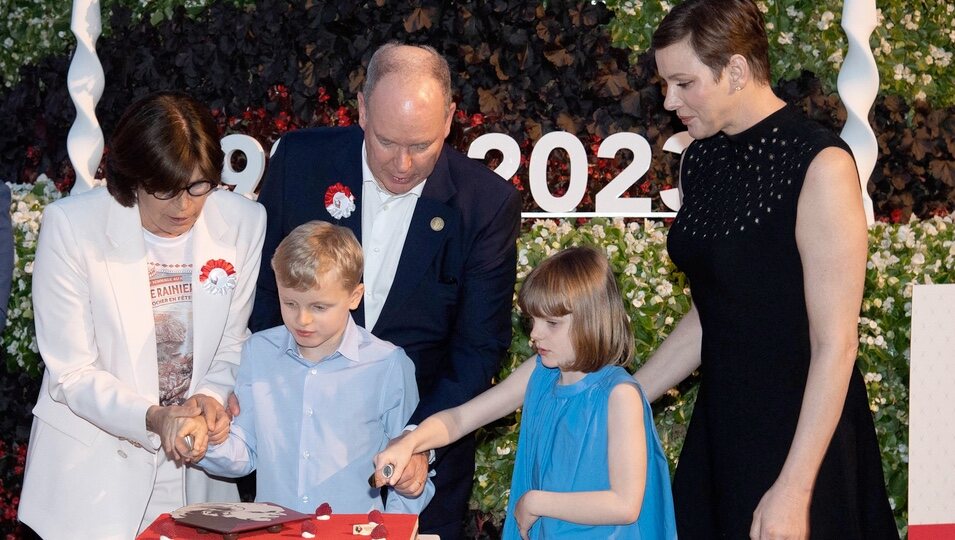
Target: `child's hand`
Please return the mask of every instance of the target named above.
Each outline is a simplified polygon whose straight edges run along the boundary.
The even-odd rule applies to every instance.
[[[179,418],[175,442],[177,452],[182,456],[184,462],[197,462],[203,458],[207,450],[208,438],[208,426],[205,420],[202,416],[194,416],[196,417]]]
[[[223,443],[227,438],[230,431],[231,414],[215,398],[202,394],[195,394],[186,401],[185,405],[193,405],[199,408],[207,423],[209,441],[215,445]]]
[[[413,455],[413,446],[405,439],[407,432],[391,440],[386,448],[374,457],[375,469],[375,481],[377,487],[388,485],[394,486],[399,483]],[[391,464],[394,468],[393,472],[387,479],[383,473],[384,466]]]
[[[532,506],[532,499],[538,491],[532,490],[524,494],[519,500],[515,508],[514,515],[522,540],[528,540],[529,536],[529,531],[534,524],[541,517],[530,510],[530,506]]]

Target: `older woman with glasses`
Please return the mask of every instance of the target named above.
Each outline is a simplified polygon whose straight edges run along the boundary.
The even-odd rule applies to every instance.
[[[188,465],[202,456],[207,444],[224,440],[230,423],[222,404],[232,389],[242,343],[246,337],[265,229],[265,211],[260,205],[219,187],[224,158],[215,123],[208,110],[189,96],[176,93],[156,93],[136,102],[124,113],[111,139],[106,187],[58,201],[45,209],[34,268],[33,289],[38,347],[46,365],[34,420],[18,517],[44,538],[133,538],[160,514],[194,502],[238,500],[236,487]],[[181,428],[182,419],[202,414],[207,428],[192,433]]]

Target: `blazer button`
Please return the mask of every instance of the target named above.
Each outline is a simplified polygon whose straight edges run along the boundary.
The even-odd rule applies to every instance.
[[[127,454],[121,449],[119,449],[118,451],[117,449],[117,454],[122,458],[124,459],[127,458]]]

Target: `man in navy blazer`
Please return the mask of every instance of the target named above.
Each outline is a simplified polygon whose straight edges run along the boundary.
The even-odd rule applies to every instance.
[[[366,295],[353,317],[378,337],[402,346],[415,364],[421,401],[410,422],[417,423],[431,414],[463,403],[488,388],[511,341],[511,317],[516,267],[516,241],[520,220],[520,197],[515,189],[480,163],[470,159],[445,144],[454,110],[447,62],[432,48],[390,43],[378,49],[370,61],[363,92],[358,95],[360,127],[304,129],[284,135],[272,160],[258,200],[268,209],[268,224],[262,260],[270,260],[278,243],[296,226],[316,218],[351,228],[362,243],[365,254]],[[439,534],[442,540],[460,539],[474,472],[474,439],[470,436],[438,452],[434,463],[436,495],[421,517],[421,531]],[[262,264],[250,327],[255,331],[282,324],[273,272],[268,264]]]

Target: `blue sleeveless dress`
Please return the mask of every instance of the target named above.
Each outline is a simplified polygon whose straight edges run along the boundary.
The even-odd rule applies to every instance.
[[[560,370],[543,366],[539,355],[526,391],[522,414],[521,427],[503,535],[503,540],[520,540],[520,535],[513,512],[517,502],[528,490],[564,492],[600,491],[610,489],[608,457],[608,404],[611,391],[617,384],[632,384],[639,389],[642,397],[648,461],[645,492],[638,520],[633,524],[599,526],[581,525],[546,517],[541,518],[530,528],[530,539],[607,539],[655,540],[676,538],[676,531],[668,466],[656,430],[650,406],[635,380],[622,367],[608,366],[587,375],[580,381],[571,385],[559,385]]]

